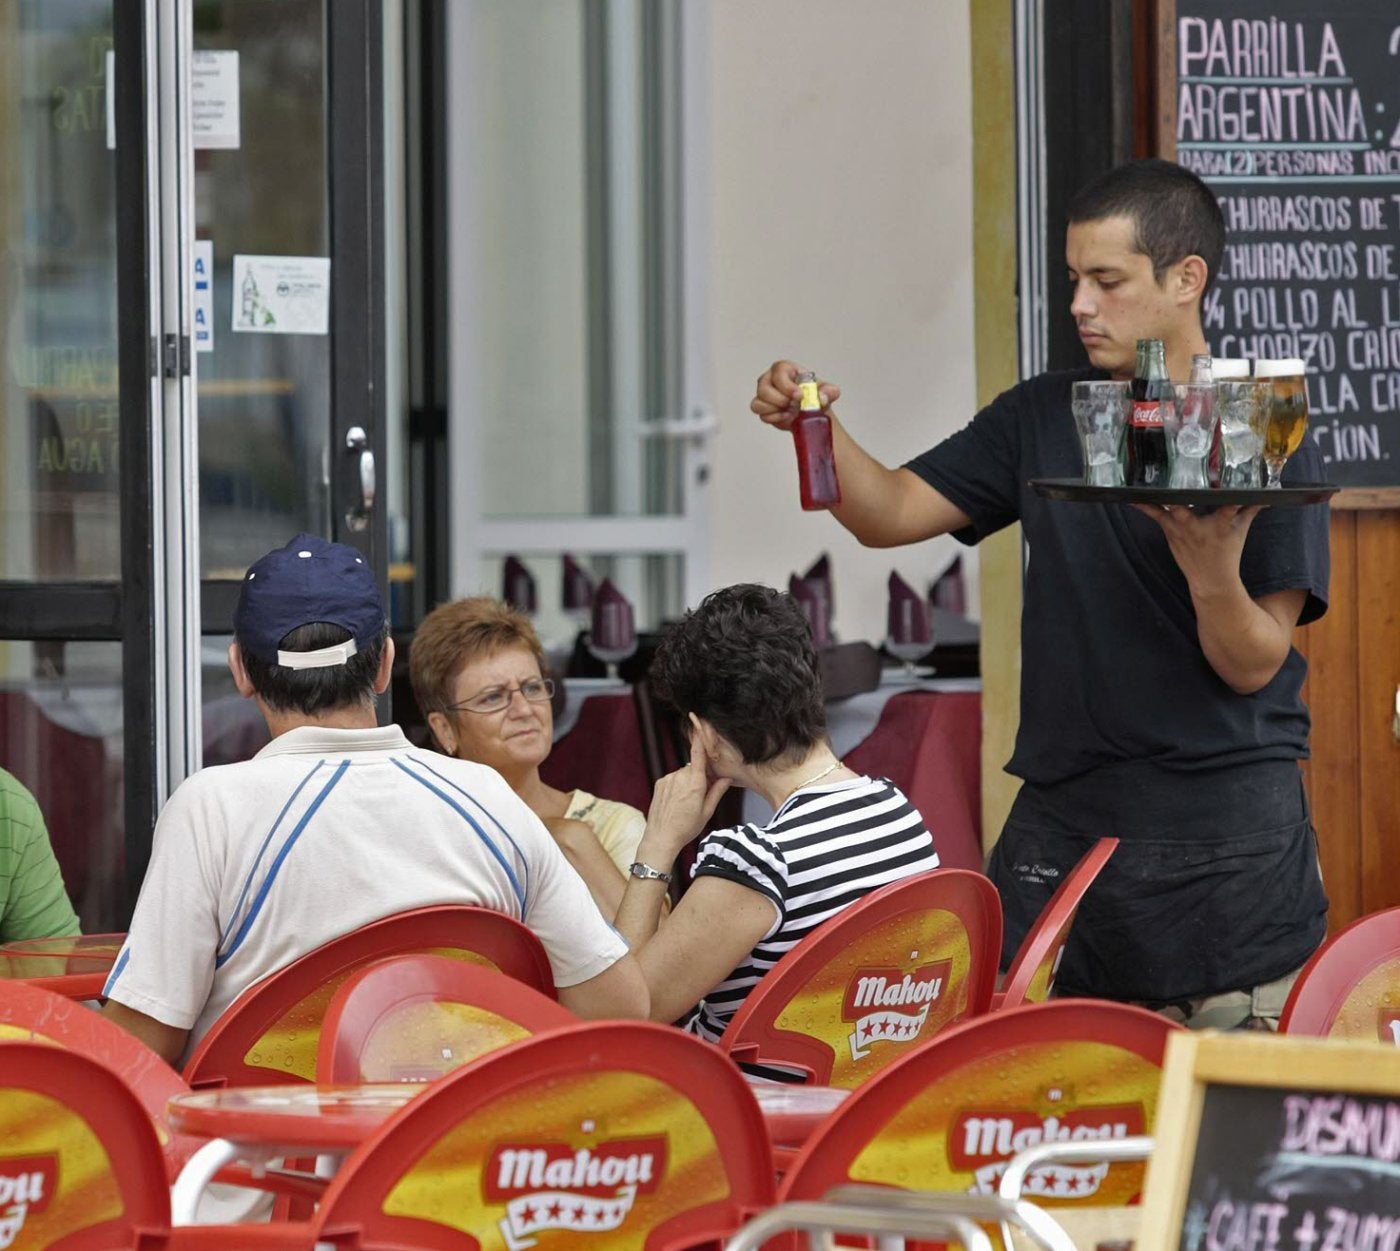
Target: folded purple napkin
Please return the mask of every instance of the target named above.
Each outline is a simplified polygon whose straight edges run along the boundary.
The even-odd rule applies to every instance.
[[[533,614],[537,608],[537,601],[535,579],[527,567],[515,555],[508,555],[504,563],[503,586],[502,598],[506,603],[523,612]]]
[[[605,578],[595,594],[592,607],[591,638],[593,647],[610,651],[622,651],[633,647],[636,640],[632,605],[610,580]]]
[[[790,575],[788,589],[806,616],[811,628],[814,645],[819,649],[827,647],[830,643],[829,618],[827,608],[828,602],[819,587],[796,575]]]
[[[895,644],[931,644],[933,636],[930,608],[925,600],[906,583],[896,572],[892,572],[888,581],[889,594],[887,638]]]
[[[588,611],[591,607],[595,589],[593,579],[587,570],[578,564],[572,556],[566,553],[563,557],[563,565],[561,595],[561,605],[564,610],[570,612]]]

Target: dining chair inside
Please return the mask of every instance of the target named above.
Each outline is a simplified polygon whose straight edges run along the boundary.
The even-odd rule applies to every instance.
[[[412,1246],[427,1251],[476,1245],[471,1239],[502,1238],[507,1246],[592,1245],[586,1235],[613,1234],[605,1244],[668,1251],[726,1237],[773,1200],[772,1162],[761,1112],[742,1075],[712,1046],[670,1027],[644,1022],[585,1022],[542,1033],[486,1055],[429,1085],[351,1155],[328,1189],[315,1221],[321,1230],[355,1231],[363,1246]]]
[[[721,1049],[738,1063],[783,1069],[815,1084],[850,1088],[860,1086],[890,1064],[953,1025],[988,1011],[1000,950],[1002,920],[999,895],[986,876],[966,869],[937,869],[878,888],[840,912],[798,943],[762,978],[735,1015],[721,1039]]]
[[[834,1187],[856,1182],[902,1190],[993,1193],[1018,1149],[1065,1134],[1111,1140],[1152,1133],[1156,1120],[1163,1059],[1168,1037],[1180,1027],[1146,1009],[1103,1001],[1064,999],[991,1013],[962,1023],[898,1059],[858,1089],[819,1126],[793,1160],[779,1188],[778,1201],[820,1199]],[[1022,1191],[1035,1204],[1052,1209],[1123,1206],[1140,1199],[1144,1168],[1136,1159],[1090,1163],[1045,1165],[1028,1171]]]
[[[876,689],[880,683],[882,665],[879,651],[865,640],[832,644],[818,651],[818,667],[824,700],[838,700]]]
[[[374,922],[328,942],[248,988],[218,1020],[198,1044],[185,1065],[184,1076],[192,1088],[229,1085],[261,1085],[315,1080],[321,1027],[332,996],[354,972],[384,957],[414,952],[440,955],[489,968],[518,980],[549,997],[555,994],[548,958],[539,940],[524,924],[504,914],[468,905],[440,905],[403,912]]]
[[[1324,942],[1300,971],[1286,1002],[1279,1021],[1280,1033],[1400,1043],[1400,908],[1390,908],[1361,917]]]
[[[1081,900],[1118,845],[1118,838],[1106,837],[1098,840],[1067,874],[1025,936],[1009,968],[1000,990],[994,993],[991,1007],[996,1010],[1047,1001],[1052,991],[1058,967]]]
[[[435,955],[411,954],[380,960],[353,974],[333,995],[322,1024],[316,1072],[319,1082],[341,1083],[432,1081],[480,1056],[547,1029],[578,1023],[579,1018],[559,1003],[519,981],[483,967]]]

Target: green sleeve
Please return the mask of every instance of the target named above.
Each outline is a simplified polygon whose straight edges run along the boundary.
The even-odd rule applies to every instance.
[[[79,922],[65,891],[61,871],[53,852],[43,818],[32,795],[11,776],[0,769],[0,941],[72,935],[79,932]]]

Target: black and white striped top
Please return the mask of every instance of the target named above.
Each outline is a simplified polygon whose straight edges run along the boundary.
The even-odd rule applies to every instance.
[[[708,1041],[717,1041],[750,991],[781,957],[816,927],[877,887],[939,866],[932,838],[917,810],[889,780],[862,777],[803,789],[789,797],[765,828],[749,824],[710,834],[701,843],[691,877],[717,875],[764,893],[777,906],[778,919],[745,961],[705,997],[686,1027]]]

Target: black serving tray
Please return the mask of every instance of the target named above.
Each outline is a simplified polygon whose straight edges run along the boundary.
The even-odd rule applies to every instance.
[[[1308,505],[1326,501],[1341,488],[1329,483],[1289,483],[1278,489],[1256,488],[1213,488],[1193,489],[1135,486],[1090,486],[1078,478],[1041,478],[1029,480],[1028,485],[1040,496],[1053,500],[1102,503],[1133,503],[1211,507],[1259,504],[1280,507]]]

